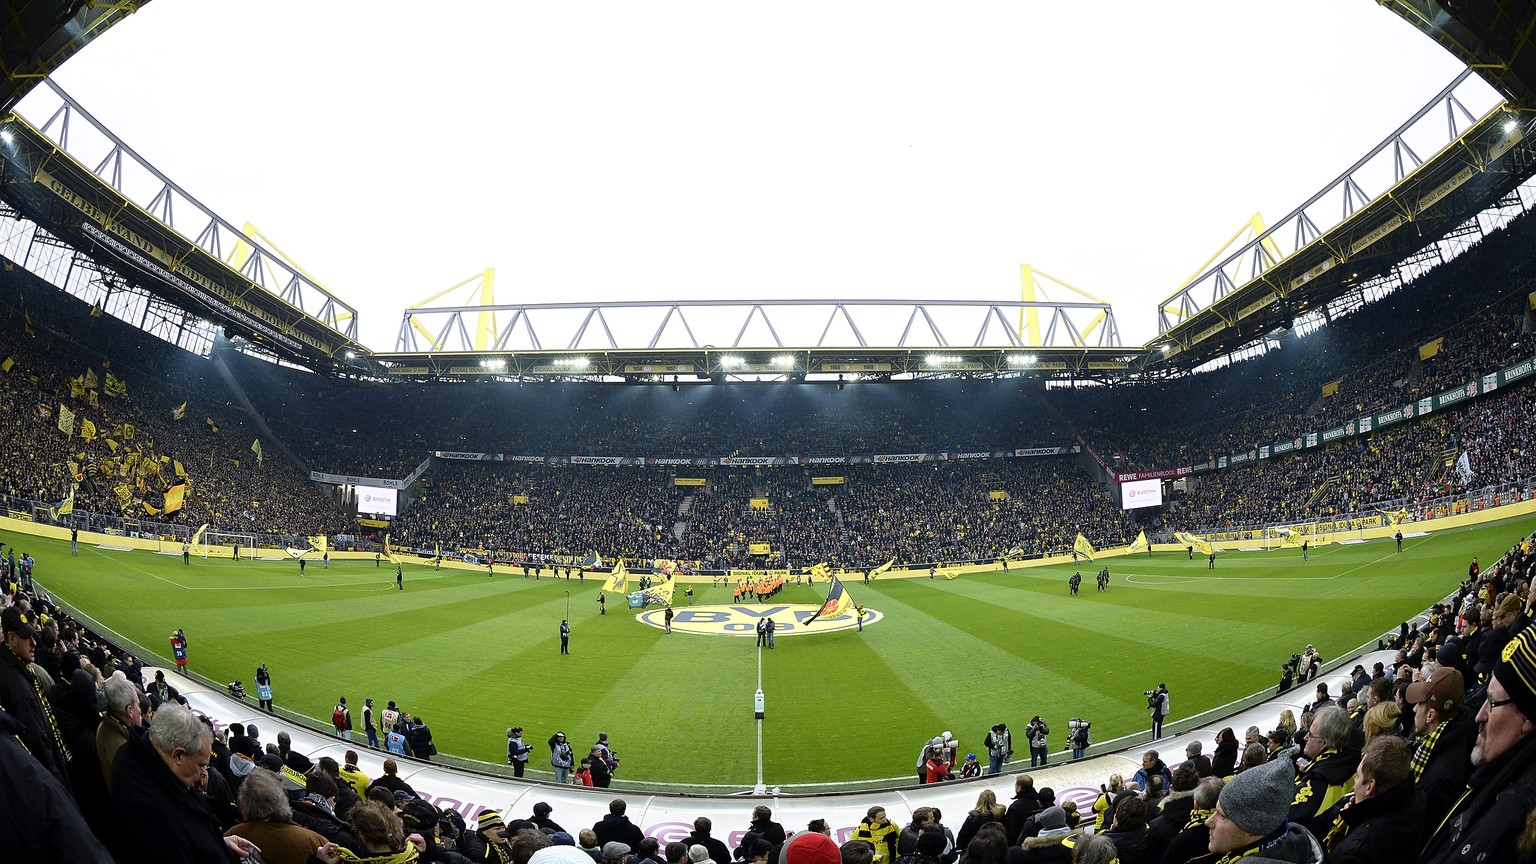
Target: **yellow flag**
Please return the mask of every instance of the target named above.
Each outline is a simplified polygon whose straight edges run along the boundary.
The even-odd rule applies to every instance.
[[[118,442],[111,438],[105,438],[103,439],[112,453],[116,453],[120,446]]]
[[[24,310],[24,332],[29,336],[35,339],[37,337],[31,321],[29,311]]]
[[[263,452],[261,443],[259,439],[254,439],[250,449],[256,456],[259,465],[263,462]]]
[[[87,389],[97,389],[99,386],[99,381],[97,376],[93,369],[88,369],[86,373],[79,377],[83,387]]]
[[[173,460],[172,462],[175,474],[179,478],[185,478],[187,474],[183,465],[179,460]]]
[[[1147,551],[1149,548],[1149,542],[1143,529],[1139,534],[1137,538],[1133,541],[1129,548],[1130,552],[1134,553]]]
[[[1092,561],[1095,551],[1095,549],[1085,536],[1081,534],[1078,534],[1074,544],[1074,552]]]
[[[73,378],[69,379],[70,394],[72,398],[84,398],[85,390],[83,379],[80,375]]]
[[[813,582],[818,581],[831,581],[831,575],[827,562],[821,562],[809,568],[808,574]]]
[[[178,484],[166,491],[164,497],[164,512],[169,515],[182,509],[184,497],[186,489],[184,485]]]
[[[187,405],[187,401],[185,401],[172,410],[172,419],[175,421],[180,421],[185,417]]]
[[[892,558],[880,566],[873,569],[869,575],[874,577],[889,571],[893,566],[896,559]]]
[[[85,392],[88,405],[93,408],[99,408],[99,397],[97,391],[93,390],[89,390]]]
[[[74,425],[75,415],[67,406],[60,404],[58,410],[57,428],[68,437],[72,437],[74,433]]]
[[[2,361],[0,361],[0,372],[9,372],[15,364],[14,358],[7,357]]]
[[[97,435],[97,429],[94,423],[89,419],[82,419],[80,431],[81,437],[88,442],[94,441]]]
[[[219,428],[210,417],[205,417],[205,422],[212,432],[217,433],[219,430]]]
[[[628,571],[622,559],[620,559],[613,568],[609,577],[602,586],[602,592],[628,594]]]

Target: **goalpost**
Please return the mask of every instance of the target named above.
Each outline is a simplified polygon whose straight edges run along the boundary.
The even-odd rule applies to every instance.
[[[257,538],[255,534],[246,533],[219,532],[210,530],[206,532],[202,545],[202,555],[206,560],[211,554],[220,554],[234,547],[240,549],[240,556],[248,561],[255,558],[257,546]]]

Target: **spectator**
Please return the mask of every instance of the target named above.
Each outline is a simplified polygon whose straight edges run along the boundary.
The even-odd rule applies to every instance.
[[[1423,847],[1426,823],[1424,797],[1413,782],[1409,743],[1395,736],[1381,736],[1367,744],[1360,763],[1353,792],[1345,801],[1326,837],[1330,863],[1381,862],[1413,860]]]

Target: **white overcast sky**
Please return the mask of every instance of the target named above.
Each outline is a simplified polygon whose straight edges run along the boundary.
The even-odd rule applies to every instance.
[[[313,0],[155,0],[66,63],[55,79],[137,151],[236,226],[250,220],[339,297],[360,309],[362,342],[393,351],[403,308],[492,265],[501,302],[791,298],[1018,299],[1018,265],[1025,262],[1113,303],[1125,344],[1141,344],[1156,335],[1154,309],[1256,211],[1276,222],[1381,140],[1461,71],[1453,57],[1372,0],[1192,0],[1172,3],[904,2],[491,2],[346,4]]]

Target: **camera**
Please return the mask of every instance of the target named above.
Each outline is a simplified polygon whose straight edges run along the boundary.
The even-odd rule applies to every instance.
[[[1073,731],[1080,729],[1084,729],[1085,730],[1091,728],[1091,722],[1083,720],[1084,719],[1074,717],[1069,719],[1069,729]]]
[[[228,695],[233,698],[245,700],[246,696],[242,681],[237,680],[227,685]]]

